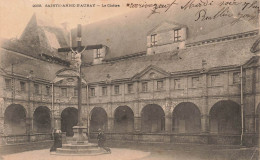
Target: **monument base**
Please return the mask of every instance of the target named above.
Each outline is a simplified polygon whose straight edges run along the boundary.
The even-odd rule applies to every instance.
[[[74,126],[73,129],[74,135],[71,141],[68,141],[68,144],[64,144],[63,143],[62,148],[57,148],[56,153],[58,155],[97,155],[109,153],[104,149],[97,146],[99,145],[91,143],[88,142],[88,138],[86,134],[87,132],[87,128],[83,126]]]

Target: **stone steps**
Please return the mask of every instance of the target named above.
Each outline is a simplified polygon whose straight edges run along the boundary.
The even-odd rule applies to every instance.
[[[61,155],[97,155],[106,153],[107,152],[103,149],[98,147],[94,148],[80,149],[72,148],[74,149],[70,148],[69,149],[61,148],[57,148],[56,154]]]

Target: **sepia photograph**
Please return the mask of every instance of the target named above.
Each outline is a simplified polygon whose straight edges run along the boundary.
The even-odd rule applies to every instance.
[[[260,12],[258,0],[8,0],[0,0],[0,160],[260,160],[260,58]]]

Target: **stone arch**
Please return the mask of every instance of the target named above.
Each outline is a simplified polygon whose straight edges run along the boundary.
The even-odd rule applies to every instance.
[[[72,107],[67,107],[69,108],[65,108],[61,113],[61,128],[62,132],[66,132],[66,136],[72,136],[74,135],[73,130],[73,128],[72,127],[77,125],[78,121],[78,110],[76,108]]]
[[[115,131],[120,132],[132,132],[134,129],[134,114],[131,108],[127,106],[120,106],[118,107],[117,107],[114,113],[114,127]]]
[[[209,114],[210,118],[210,132],[213,133],[236,134],[241,134],[242,123],[241,122],[241,109],[240,105],[233,101],[229,100],[221,100],[213,105],[210,110]]]
[[[33,130],[37,133],[47,133],[51,132],[51,112],[49,108],[45,106],[40,106],[36,108],[33,115]]]
[[[160,106],[156,104],[149,104],[144,107],[143,108],[141,112],[141,130],[144,132],[161,132],[165,130],[165,115],[164,111],[161,106]]]
[[[18,104],[10,104],[6,109],[4,113],[4,117],[5,131],[3,131],[7,134],[25,134],[26,132],[26,110],[22,105]]]
[[[107,113],[104,108],[100,107],[95,107],[91,110],[90,115],[90,131],[92,132],[94,132],[98,131],[99,128],[106,131],[107,130],[108,122],[108,118]]]
[[[188,102],[181,102],[183,103],[179,103],[174,109],[172,113],[172,121],[173,128],[172,126],[172,131],[176,133],[199,133],[201,129],[201,113],[199,109],[194,103]]]

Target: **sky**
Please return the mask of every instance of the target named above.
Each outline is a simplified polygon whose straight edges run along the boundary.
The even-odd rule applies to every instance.
[[[148,3],[150,4],[155,3],[161,3],[168,4],[176,1],[176,3],[189,2],[189,0],[126,0],[0,0],[0,38],[19,38],[19,37],[29,21],[34,12],[38,15],[41,15],[41,17],[48,17],[49,19],[53,19],[56,24],[60,24],[65,22],[69,23],[72,28],[79,24],[83,24],[83,25],[91,23],[98,21],[129,12],[133,12],[137,9],[126,7],[126,4],[130,2],[143,4]],[[98,5],[105,4],[116,4],[121,6],[119,7],[72,7],[68,8],[64,7],[45,7],[46,4],[93,4]],[[235,2],[253,2],[257,0],[193,0],[196,5],[200,2],[205,2],[209,3],[214,1],[215,5],[220,3],[224,1]],[[33,7],[33,4],[41,4],[42,7]],[[144,8],[150,10],[152,8]],[[194,9],[201,9],[199,8],[191,8]]]
[[[1,23],[0,32],[0,38],[10,38],[15,37],[19,38],[23,30],[33,14],[34,13],[43,16],[49,17],[49,19],[53,19],[58,25],[64,22],[68,22],[73,27],[80,23],[84,25],[90,23],[118,15],[122,14],[126,12],[130,12],[134,10],[132,9],[126,8],[126,0],[0,0],[0,25]],[[61,8],[50,7],[48,8],[43,6],[46,4],[68,4],[73,4],[118,4],[122,7],[112,7],[108,8],[96,7],[83,7],[69,8],[59,7]],[[33,7],[32,8],[33,4],[41,4],[43,7]]]

